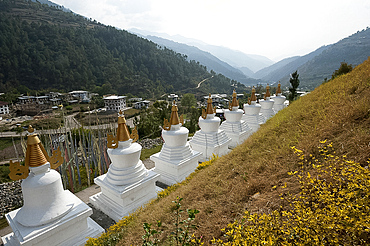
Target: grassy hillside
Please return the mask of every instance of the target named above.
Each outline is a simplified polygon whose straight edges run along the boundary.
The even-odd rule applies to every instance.
[[[117,226],[112,230],[121,232],[123,237],[117,245],[141,245],[142,241],[141,237],[144,233],[142,226],[144,222],[155,224],[157,220],[161,220],[167,231],[173,230],[173,202],[178,196],[183,198],[182,204],[183,208],[195,208],[200,211],[195,220],[199,227],[197,231],[198,236],[203,236],[203,240],[207,245],[213,237],[221,238],[224,233],[220,230],[236,219],[240,219],[246,210],[253,213],[268,212],[289,205],[282,203],[279,194],[283,192],[295,194],[299,192],[297,180],[286,173],[299,169],[298,159],[292,150],[293,146],[303,151],[306,156],[318,154],[317,146],[320,140],[326,139],[333,144],[334,149],[338,155],[344,155],[366,167],[370,154],[370,59],[357,67],[350,73],[339,77],[318,87],[311,93],[294,102],[287,108],[281,111],[265,124],[253,135],[229,154],[218,159],[210,166],[195,173],[190,181],[174,190],[166,197],[156,200],[130,218],[122,229]],[[288,188],[284,190],[280,188],[286,183]]]

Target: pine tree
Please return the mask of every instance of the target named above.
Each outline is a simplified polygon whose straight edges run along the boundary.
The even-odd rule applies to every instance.
[[[296,70],[295,72],[290,75],[290,83],[292,87],[289,87],[290,94],[289,95],[289,100],[292,101],[297,97],[297,89],[299,85],[300,82],[298,76],[299,78],[299,75]]]

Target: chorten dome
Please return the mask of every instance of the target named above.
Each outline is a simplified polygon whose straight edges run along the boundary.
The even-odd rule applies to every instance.
[[[276,113],[281,110],[285,107],[284,102],[286,101],[286,97],[282,95],[281,86],[280,82],[279,81],[278,86],[275,96],[270,97],[274,100],[274,102],[273,109],[275,113]]]
[[[243,110],[239,109],[239,100],[236,99],[237,95],[235,89],[233,91],[232,97],[232,101],[233,102],[229,103],[229,107],[228,110],[224,110],[224,114],[227,121],[228,120],[232,122],[236,122],[240,121],[243,113]]]
[[[130,136],[123,113],[120,111],[118,117],[118,127],[116,137],[111,134],[107,135],[108,147],[107,152],[112,162],[107,173],[95,178],[94,182],[101,187],[101,192],[89,197],[89,201],[93,204],[95,208],[99,209],[117,222],[125,216],[155,197],[157,192],[155,183],[158,179],[160,175],[151,170],[146,169],[140,158],[142,146],[137,143],[138,135],[135,128]]]
[[[212,105],[212,101],[211,94],[209,94],[209,98],[207,100],[207,107],[205,112],[203,109],[202,115],[199,119],[198,123],[203,132],[217,132],[219,129],[220,124],[221,120],[219,117],[215,117],[216,110]]]
[[[241,120],[243,115],[243,110],[239,109],[239,100],[236,99],[237,95],[235,89],[234,89],[232,97],[232,101],[229,105],[229,109],[228,110],[224,110],[224,115],[226,119],[226,121],[225,121],[221,124],[220,129],[224,130],[227,136],[232,140],[229,145],[230,149],[235,147],[246,139],[247,139],[250,134],[252,130],[244,120]]]
[[[180,120],[180,118],[178,114],[178,110],[177,106],[174,101],[172,106],[170,119],[169,123],[165,118],[162,133],[162,137],[166,145],[171,147],[182,146],[186,145],[189,131],[187,128],[183,127],[182,128],[183,122],[182,116]]]
[[[106,176],[106,180],[110,183],[114,185],[126,185],[134,183],[140,181],[148,175],[148,171],[143,164],[140,158],[142,147],[136,142],[138,138],[137,133],[135,128],[132,135],[130,136],[123,113],[120,110],[118,117],[118,125],[116,139],[111,135],[108,136],[108,148],[107,152],[112,162],[110,166]]]
[[[245,113],[242,118],[248,125],[252,130],[252,132],[253,132],[257,131],[260,126],[261,123],[262,125],[265,121],[265,119],[261,112],[260,114],[261,106],[261,105],[257,103],[257,98],[255,94],[256,92],[255,88],[253,85],[251,97],[248,99],[248,103],[244,105],[244,109]]]
[[[220,123],[221,122],[220,118],[215,116],[215,109],[212,105],[212,100],[210,93],[207,102],[207,109],[203,110],[202,114],[199,118],[198,124],[201,129],[195,133],[191,141],[189,141],[192,148],[197,151],[202,153],[201,161],[210,159],[213,154],[220,156],[225,155],[228,151],[228,146],[231,141],[231,139],[225,134],[224,130],[219,129]]]
[[[160,174],[160,181],[168,185],[183,181],[189,174],[195,170],[198,165],[198,159],[201,153],[192,150],[187,140],[189,131],[188,129],[182,126],[183,122],[182,116],[179,119],[177,106],[174,100],[172,107],[170,121],[166,119],[164,120],[164,124],[162,132],[162,137],[165,143],[164,143],[160,152],[152,155],[150,159],[155,162],[155,171]]]
[[[15,217],[18,222],[24,226],[40,226],[57,220],[69,212],[73,208],[74,203],[70,201],[68,192],[63,189],[62,182],[59,173],[50,168],[50,158],[45,150],[33,128],[30,125],[28,132],[26,157],[25,160],[25,167],[29,167],[30,172],[27,178],[21,183],[24,203],[23,207],[19,210]],[[56,161],[60,165],[63,161],[59,149],[56,153],[61,157]],[[59,165],[55,165],[53,167],[55,168]]]
[[[275,113],[272,108],[273,108],[274,102],[275,101],[270,98],[270,87],[267,83],[266,90],[266,92],[264,96],[264,99],[260,100],[259,102],[261,106],[261,111],[260,111],[266,119],[267,120],[272,117]]]

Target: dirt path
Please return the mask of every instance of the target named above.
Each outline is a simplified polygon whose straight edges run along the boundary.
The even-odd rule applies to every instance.
[[[215,76],[211,76],[211,77],[205,79],[199,82],[196,88],[197,90],[199,88],[202,83],[214,77]]]

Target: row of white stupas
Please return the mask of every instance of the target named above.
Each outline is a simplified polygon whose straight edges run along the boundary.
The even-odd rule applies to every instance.
[[[101,192],[89,198],[90,202],[97,208],[116,221],[127,215],[157,196],[159,188],[155,185],[157,180],[169,185],[182,181],[197,168],[198,162],[210,159],[213,154],[221,156],[244,141],[250,135],[257,130],[260,124],[284,107],[285,97],[281,95],[280,83],[276,95],[271,99],[268,86],[264,100],[260,100],[260,104],[256,104],[255,89],[252,90],[252,96],[248,104],[244,105],[245,115],[239,106],[235,90],[228,110],[224,111],[226,120],[220,125],[221,119],[215,116],[215,110],[212,106],[212,98],[207,99],[207,108],[199,119],[200,130],[196,132],[191,141],[188,142],[188,129],[182,126],[183,120],[179,117],[177,106],[173,103],[170,121],[165,120],[162,132],[164,143],[161,151],[149,157],[155,162],[155,168],[148,170],[143,164],[140,157],[142,147],[135,142],[138,138],[136,128],[130,136],[122,111],[118,116],[118,125],[116,137],[108,135],[108,154],[112,162],[107,173],[96,178],[94,182],[101,187]],[[81,245],[85,243],[88,237],[98,237],[104,230],[90,218],[92,210],[72,193],[63,189],[60,174],[54,170],[63,162],[60,151],[54,151],[52,157],[48,156],[36,134],[29,128],[25,166],[15,163],[11,163],[11,179],[24,179],[22,183],[22,191],[24,199],[24,207],[6,214],[6,219],[14,232],[2,237],[5,246],[12,245]]]

